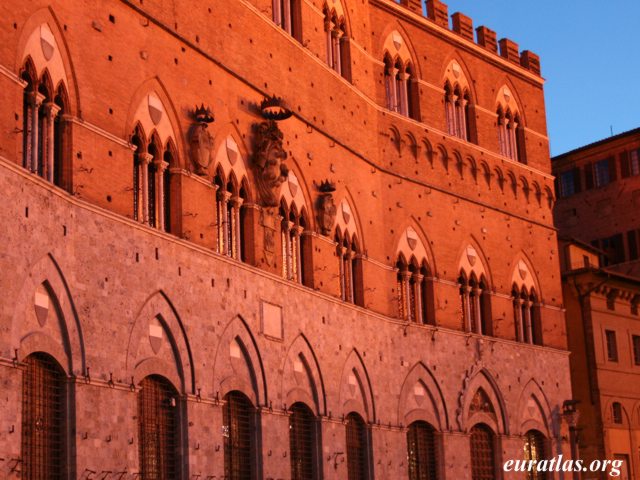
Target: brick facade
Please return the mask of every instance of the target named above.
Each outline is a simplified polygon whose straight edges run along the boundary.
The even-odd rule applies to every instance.
[[[318,418],[317,478],[347,478],[344,419],[354,411],[365,420],[371,449],[366,460],[371,478],[408,478],[406,427],[420,419],[437,430],[438,468],[443,478],[470,478],[469,435],[474,424],[486,424],[496,435],[496,462],[521,457],[525,432],[534,429],[545,435],[549,454],[571,456],[562,402],[572,398],[556,236],[552,221],[553,191],[539,62],[529,51],[519,56],[515,42],[500,41],[501,54],[487,46],[488,28],[481,46],[470,39],[471,20],[458,14],[455,32],[446,28],[447,6],[434,1],[425,19],[412,1],[403,6],[388,0],[329,2],[346,19],[342,70],[328,67],[322,4],[294,1],[294,38],[272,21],[272,0],[201,3],[112,1],[80,6],[72,2],[5,2],[0,9],[10,28],[3,30],[0,52],[0,181],[6,200],[0,214],[5,229],[0,256],[0,373],[6,394],[1,397],[0,470],[17,479],[21,461],[23,361],[33,352],[46,352],[57,360],[68,377],[68,478],[133,478],[140,470],[137,402],[143,377],[160,374],[178,390],[180,478],[224,478],[223,397],[229,392],[242,391],[256,408],[254,471],[257,478],[291,479],[288,433],[291,404],[305,402]],[[384,60],[386,53],[410,66],[413,119],[387,109]],[[468,140],[448,134],[444,86],[448,78],[469,87]],[[497,108],[518,112],[518,162],[500,154]],[[535,293],[531,305],[536,341],[523,342],[514,317],[513,286]],[[293,115],[260,137],[262,100],[271,95],[282,97]],[[424,320],[398,307],[412,297],[403,277],[426,285]],[[24,116],[31,99],[43,99],[42,118],[63,105],[55,123],[34,125]],[[206,127],[194,117],[201,104],[216,118]],[[488,400],[487,411],[470,406],[481,390]],[[30,138],[32,131],[61,126],[61,133]],[[398,271],[399,259],[416,264],[420,271]],[[468,280],[466,304],[461,305],[460,276]]]

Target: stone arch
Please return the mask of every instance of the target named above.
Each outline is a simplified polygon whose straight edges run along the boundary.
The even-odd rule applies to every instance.
[[[531,185],[533,191],[537,202],[540,207],[542,203],[542,191],[538,182],[534,180]]]
[[[183,137],[179,133],[184,131],[175,108],[166,89],[158,77],[152,77],[143,82],[136,90],[131,100],[125,122],[123,136],[129,139],[137,124],[150,139],[150,132],[156,130],[161,145],[165,145],[171,137],[178,150],[176,160],[181,168],[186,168],[185,159],[189,157]]]
[[[349,13],[348,9],[344,7],[345,0],[324,0],[324,4],[331,14],[336,16],[338,18],[344,18],[346,33],[348,37],[351,37],[351,31],[350,24]]]
[[[398,424],[408,425],[417,420],[426,421],[439,431],[449,431],[449,419],[445,401],[442,392],[434,375],[423,362],[418,362],[411,369],[405,379],[401,388],[398,406]]]
[[[15,71],[19,71],[25,63],[27,58],[31,59],[34,68],[34,72],[38,77],[46,70],[50,73],[53,87],[57,90],[60,84],[65,85],[70,112],[77,114],[81,113],[78,88],[72,61],[66,41],[59,23],[52,8],[48,7],[39,10],[32,14],[22,27],[18,41],[18,47],[15,62]]]
[[[369,375],[358,351],[354,348],[350,353],[345,362],[340,382],[340,388],[339,405],[343,415],[353,412],[359,413],[366,422],[373,423],[376,421],[375,401]]]
[[[405,66],[409,64],[414,66],[418,78],[422,78],[421,65],[415,60],[419,58],[413,45],[408,39],[411,37],[399,21],[390,24],[384,29],[380,37],[385,39],[382,44],[381,53],[378,58],[384,58],[388,56],[392,59],[394,63],[398,60]]]
[[[426,138],[422,138],[421,142],[424,147],[424,149],[425,155],[432,169],[434,167],[433,160],[434,152],[433,147],[430,141]]]
[[[342,237],[347,237],[351,239],[356,237],[360,252],[365,252],[365,242],[362,233],[361,223],[356,211],[353,207],[355,204],[347,186],[345,188],[345,193],[342,199],[338,204],[335,225],[335,231],[340,233]]]
[[[212,180],[218,172],[223,172],[223,178],[228,179],[233,174],[237,181],[239,187],[245,183],[248,185],[253,185],[253,181],[252,172],[249,163],[250,154],[244,142],[243,142],[234,125],[230,124],[217,131],[216,133],[212,151],[213,160],[209,168],[209,172],[213,172],[210,176]],[[254,197],[252,189],[248,189],[246,193],[251,201]]]
[[[289,157],[289,174],[286,181],[280,186],[280,196],[289,207],[294,206],[299,215],[304,217],[306,224],[305,230],[315,230],[315,216],[313,215],[312,198],[308,188],[309,183],[306,181],[303,169],[300,168],[294,158]]]
[[[603,418],[605,424],[614,425],[621,425],[627,428],[631,427],[632,423],[632,418],[633,412],[629,413],[626,402],[619,398],[614,398],[608,400],[604,406]],[[622,424],[618,424],[614,423],[613,414],[613,405],[616,403],[620,404],[621,408],[622,418]]]
[[[160,289],[148,297],[136,316],[129,335],[126,356],[126,367],[127,377],[132,376],[137,379],[141,379],[151,374],[159,374],[166,377],[184,394],[195,394],[196,390],[195,379],[195,367],[191,349],[184,325],[177,311],[168,296]]]
[[[501,191],[502,192],[504,193],[504,185],[505,179],[504,174],[501,168],[497,167],[494,170],[494,174],[496,178],[496,180]]]
[[[513,115],[519,114],[520,124],[525,125],[527,124],[523,104],[517,92],[517,90],[509,78],[505,78],[501,83],[501,86],[496,90],[497,92],[494,103],[495,103],[495,110],[502,108],[505,112],[510,110]]]
[[[404,136],[403,143],[408,147],[411,154],[413,158],[417,160],[419,153],[419,146],[417,141],[414,135],[410,132],[406,132]]]
[[[491,186],[491,170],[487,162],[481,159],[480,164],[480,169],[485,180],[486,185],[489,187]]]
[[[529,293],[533,290],[538,293],[538,298],[541,299],[542,297],[541,285],[535,270],[531,261],[524,251],[520,251],[514,257],[511,275],[509,285],[517,285],[519,290],[521,290],[523,286]]]
[[[475,86],[472,80],[473,78],[466,63],[458,53],[454,51],[446,57],[442,64],[442,78],[441,85],[445,85],[448,81],[452,87],[458,84],[462,91],[467,90],[470,94],[472,103],[478,103]]]
[[[36,351],[43,351],[52,355],[69,375],[81,376],[86,373],[85,345],[79,316],[67,281],[61,268],[52,254],[48,253],[29,267],[17,296],[11,304],[15,305],[12,319],[10,337],[0,343],[5,358],[12,358],[17,350],[19,360]]]
[[[498,386],[494,378],[486,368],[482,368],[472,373],[465,378],[463,389],[460,394],[459,402],[458,421],[460,429],[464,432],[469,432],[473,426],[479,423],[483,423],[491,427],[496,434],[509,434],[510,429],[505,402],[501,394]],[[486,411],[480,410],[472,411],[472,404],[479,394],[484,396],[490,408]]]
[[[220,399],[229,392],[235,390],[242,391],[256,406],[268,405],[268,398],[267,383],[262,359],[255,339],[249,327],[242,317],[236,316],[228,323],[223,332],[216,351],[212,374],[211,394]]]
[[[316,415],[326,415],[327,411],[324,381],[316,356],[310,343],[301,332],[294,340],[289,348],[281,370],[281,398],[287,407],[299,401],[313,407]]]
[[[396,247],[396,252],[393,258],[397,258],[399,254],[403,254],[408,263],[412,257],[419,261],[423,259],[427,261],[430,272],[433,277],[437,276],[437,270],[432,248],[427,236],[420,223],[412,215],[409,220],[405,222],[404,228],[400,229],[394,240]]]
[[[640,401],[636,401],[633,407],[631,418],[634,426],[638,427],[639,425],[640,427]]]
[[[452,155],[455,161],[455,163],[456,169],[461,179],[464,179],[465,167],[464,169],[465,165],[462,156],[458,150],[454,149],[453,151],[453,155]]]
[[[511,190],[512,195],[513,194],[514,198],[518,198],[518,184],[517,179],[514,173],[510,170],[508,170],[507,173],[507,177],[508,177]]]
[[[549,186],[545,186],[545,192],[549,209],[552,209],[555,202],[555,198],[554,194],[552,190]]]
[[[553,421],[550,407],[544,392],[537,382],[532,378],[526,384],[521,393],[518,403],[518,415],[515,419],[518,423],[512,426],[512,431],[521,435],[525,435],[528,430],[537,430],[545,434],[546,438],[551,438]]]
[[[458,262],[456,270],[456,273],[463,271],[469,278],[473,273],[479,281],[483,276],[489,287],[493,286],[492,276],[488,261],[475,237],[471,236],[468,240],[458,256]]]

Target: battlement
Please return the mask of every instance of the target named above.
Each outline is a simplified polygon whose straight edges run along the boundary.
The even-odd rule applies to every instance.
[[[493,53],[528,70],[537,75],[541,74],[539,56],[528,50],[519,52],[518,44],[510,39],[504,37],[498,41],[496,32],[485,26],[476,27],[476,38],[474,39],[473,19],[460,12],[452,13],[450,22],[447,4],[439,0],[395,0],[401,5],[416,14],[422,15],[426,14],[426,18],[441,27],[449,29],[463,38],[476,44]]]

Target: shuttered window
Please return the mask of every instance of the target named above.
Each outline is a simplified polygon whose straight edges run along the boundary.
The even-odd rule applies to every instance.
[[[179,478],[178,457],[178,394],[169,381],[163,377],[156,375],[151,375],[142,380],[138,397],[139,447],[141,480],[174,480]]]
[[[225,396],[225,404],[223,412],[223,424],[225,467],[225,478],[229,480],[253,480],[255,476],[255,469],[254,464],[255,454],[254,450],[255,410],[249,399],[242,393],[233,390]]]
[[[473,427],[471,431],[470,443],[472,471],[472,480],[495,480],[495,458],[494,435],[492,431],[485,425],[480,424]]]
[[[350,413],[346,418],[346,433],[348,480],[368,480],[367,460],[368,452],[368,443],[365,425],[363,419],[356,413]]]
[[[22,470],[21,479],[26,480],[56,480],[65,478],[66,440],[66,415],[65,408],[66,380],[64,372],[53,358],[43,353],[34,353],[25,359],[26,367],[23,378],[22,447]]]
[[[438,477],[437,473],[436,446],[435,433],[433,427],[422,421],[416,421],[410,425],[407,434],[409,480],[436,480]]]
[[[310,409],[305,405],[301,403],[296,403],[291,408],[291,415],[289,419],[290,439],[291,480],[312,480],[316,478],[314,470],[316,443],[315,417]]]

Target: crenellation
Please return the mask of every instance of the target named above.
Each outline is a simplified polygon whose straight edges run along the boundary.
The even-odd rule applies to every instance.
[[[439,0],[427,0],[426,7],[427,5],[427,17],[438,25],[448,29],[449,27],[448,5],[443,2]]]
[[[521,52],[520,62],[522,66],[528,69],[537,75],[541,75],[540,59],[538,55],[528,50],[526,50]]]
[[[471,18],[459,12],[457,12],[452,15],[452,30],[468,40],[474,41],[474,37],[473,22]]]
[[[518,44],[511,40],[507,38],[503,38],[499,40],[500,57],[501,56],[512,62],[520,64],[520,57],[518,48]]]
[[[496,54],[498,50],[497,41],[497,36],[496,32],[492,30],[485,26],[480,26],[476,28],[477,40],[479,45]]]

